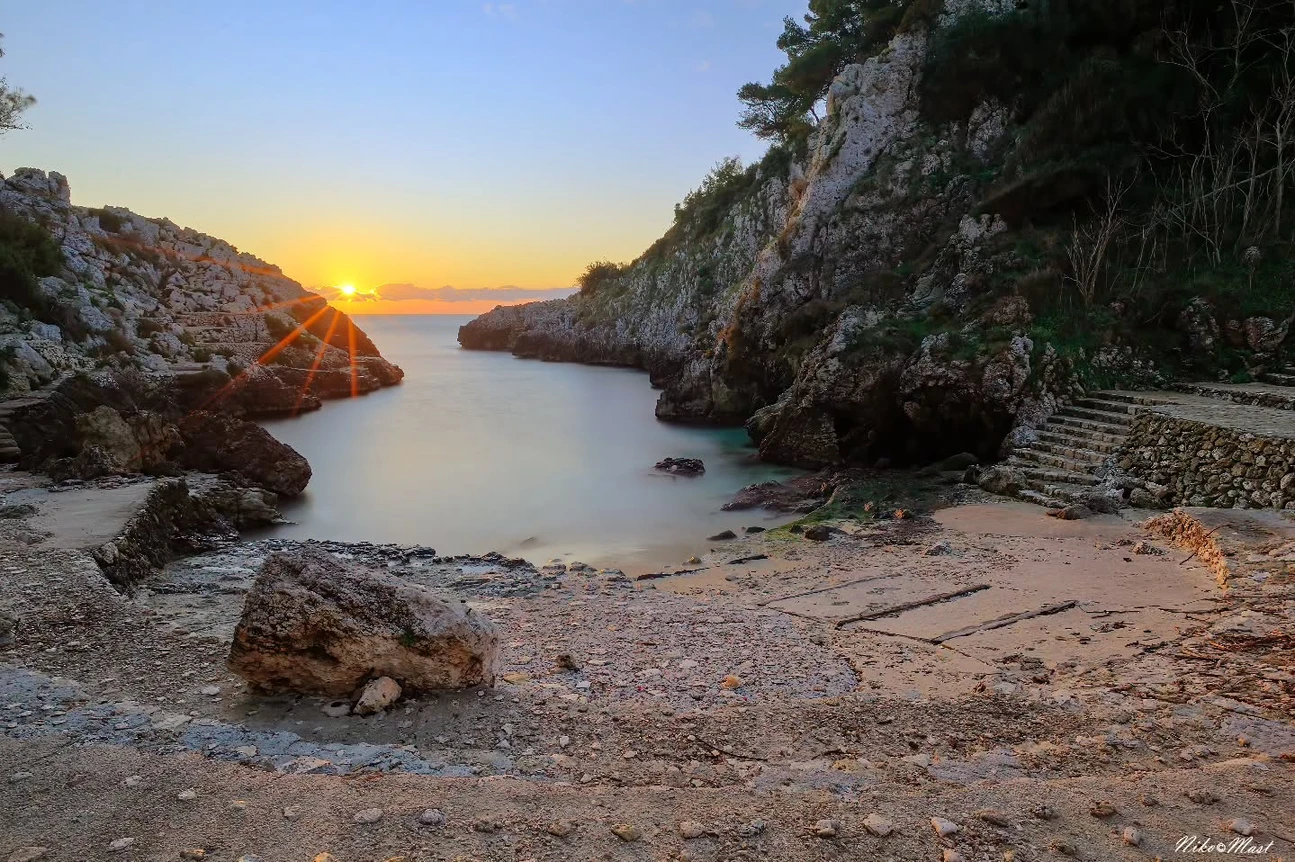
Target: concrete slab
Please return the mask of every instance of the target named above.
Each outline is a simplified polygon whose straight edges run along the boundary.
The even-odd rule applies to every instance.
[[[54,491],[44,488],[31,488],[13,492],[5,498],[6,504],[29,504],[37,506],[39,512],[28,522],[31,529],[50,535],[41,544],[41,548],[95,549],[119,535],[127,523],[142,507],[155,482],[148,481],[107,488],[93,487]]]

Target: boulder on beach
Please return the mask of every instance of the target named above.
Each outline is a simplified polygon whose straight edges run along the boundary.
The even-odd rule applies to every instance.
[[[462,603],[443,599],[424,587],[393,576],[345,564],[320,549],[308,548],[271,556],[262,567],[246,599],[230,651],[228,666],[264,692],[314,692],[329,695],[350,695],[370,678],[389,677],[408,693],[493,684],[499,641],[494,624]]]
[[[197,411],[188,415],[180,422],[179,429],[185,445],[183,460],[185,466],[198,470],[238,473],[253,483],[277,494],[288,497],[297,496],[304,490],[311,477],[311,468],[306,459],[290,446],[279,441],[259,425],[222,414]]]
[[[700,475],[706,472],[702,459],[690,458],[666,458],[654,464],[656,470],[678,475]]]

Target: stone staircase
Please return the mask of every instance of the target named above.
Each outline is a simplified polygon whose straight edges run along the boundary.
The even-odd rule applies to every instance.
[[[1096,392],[1058,410],[1038,432],[1036,441],[1016,449],[1005,463],[1024,478],[1024,487],[1017,495],[1022,499],[1055,508],[1079,501],[1093,494],[1102,481],[1097,472],[1117,451],[1127,438],[1134,416],[1141,407],[1168,402],[1148,394],[1119,392]]]
[[[1287,366],[1279,370],[1266,372],[1259,377],[1261,381],[1267,383],[1280,386],[1295,387],[1295,366]]]

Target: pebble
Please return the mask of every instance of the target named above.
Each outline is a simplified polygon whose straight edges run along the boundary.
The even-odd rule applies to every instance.
[[[371,808],[360,811],[354,815],[353,819],[356,824],[372,824],[376,823],[382,819],[383,813],[382,809],[376,808]]]
[[[876,813],[871,813],[864,819],[863,824],[866,830],[874,836],[882,838],[889,836],[894,830],[894,825],[890,820],[883,816]]]
[[[112,841],[108,846],[108,851],[114,853],[123,851],[135,844],[136,839],[132,837],[124,837]]]
[[[685,839],[694,839],[702,837],[705,833],[705,829],[702,823],[689,820],[678,822],[678,833]]]
[[[265,862],[261,857],[251,854],[244,854],[239,856],[237,862]]]
[[[18,849],[8,856],[8,862],[35,862],[46,857],[50,852],[49,848],[37,846],[31,846]]]
[[[1243,818],[1235,818],[1227,821],[1223,824],[1226,830],[1242,836],[1252,836],[1255,830],[1253,824],[1249,821]]]
[[[1125,844],[1132,846],[1140,846],[1143,836],[1141,830],[1133,826],[1126,826],[1122,833],[1122,839]]]
[[[569,821],[560,820],[549,824],[546,829],[549,834],[558,837],[565,837],[573,831],[573,826]]]
[[[229,810],[240,813],[245,811],[247,807],[247,802],[243,800],[234,800],[229,805]]]
[[[733,690],[740,687],[743,683],[742,679],[738,676],[733,674],[728,675],[722,680],[721,685],[724,689]]]
[[[440,809],[426,809],[417,816],[418,823],[425,826],[440,827],[445,825],[447,821],[446,815]]]
[[[564,748],[568,747],[571,741],[569,735],[561,735],[558,740],[559,747]]]
[[[739,826],[736,831],[737,835],[744,838],[752,838],[764,832],[766,825],[763,820],[755,820]]]
[[[611,832],[621,840],[627,842],[633,842],[641,839],[641,832],[638,827],[631,824],[617,824],[611,827]]]
[[[962,862],[963,858],[955,849],[949,848],[945,848],[942,852],[942,858],[943,862]]]
[[[931,824],[937,834],[941,837],[948,837],[959,832],[960,828],[956,823],[945,818],[936,816],[931,818]]]
[[[1049,806],[1044,804],[1035,807],[1031,810],[1031,814],[1037,819],[1046,820],[1054,819],[1056,815],[1055,811]]]
[[[1207,805],[1213,804],[1218,801],[1218,797],[1210,790],[1202,788],[1190,790],[1185,793],[1188,800],[1196,804]]]
[[[123,782],[123,785],[127,787],[138,787],[143,781],[142,777],[138,775],[128,776]]]
[[[205,696],[218,696],[221,692],[221,687],[214,685],[209,685],[200,689],[200,693]]]
[[[341,862],[336,857],[329,853],[324,852],[314,856],[312,862]]]
[[[206,850],[199,848],[184,849],[179,854],[181,859],[188,860],[202,860],[206,858]]]
[[[1056,852],[1064,856],[1073,857],[1077,856],[1077,851],[1075,847],[1064,840],[1059,839],[1055,839],[1050,842],[1049,847]]]
[[[1001,828],[1005,828],[1009,826],[1009,818],[1004,814],[994,810],[982,810],[977,812],[975,816],[982,821]]]
[[[302,816],[303,810],[301,806],[295,805],[291,805],[282,809],[282,814],[283,818],[289,821],[296,821]]]
[[[350,714],[351,710],[351,705],[345,701],[333,701],[322,706],[321,711],[326,715],[333,718],[344,717]]]
[[[826,839],[838,837],[840,829],[840,825],[838,821],[827,819],[816,821],[813,831],[817,837]]]
[[[1105,818],[1113,816],[1119,812],[1110,802],[1102,801],[1093,804],[1090,808],[1090,815],[1097,818]]]
[[[177,799],[184,801],[189,801],[195,799],[197,795],[196,791],[192,789],[186,789],[177,794]]]
[[[20,771],[11,774],[7,780],[11,783],[16,783],[33,777],[35,773]]]

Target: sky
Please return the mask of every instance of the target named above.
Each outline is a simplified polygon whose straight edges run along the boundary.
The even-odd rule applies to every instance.
[[[39,99],[25,118],[31,128],[0,137],[0,173],[26,165],[67,174],[76,204],[116,205],[203,231],[269,261],[308,287],[329,292],[350,284],[362,299],[341,303],[352,313],[478,313],[498,304],[562,294],[591,260],[631,261],[670,226],[674,205],[725,155],[758,160],[766,145],[737,127],[739,85],[768,78],[783,59],[775,44],[783,16],[804,14],[807,0],[373,0],[223,0],[219,4],[121,0],[0,1],[1,76]]]

